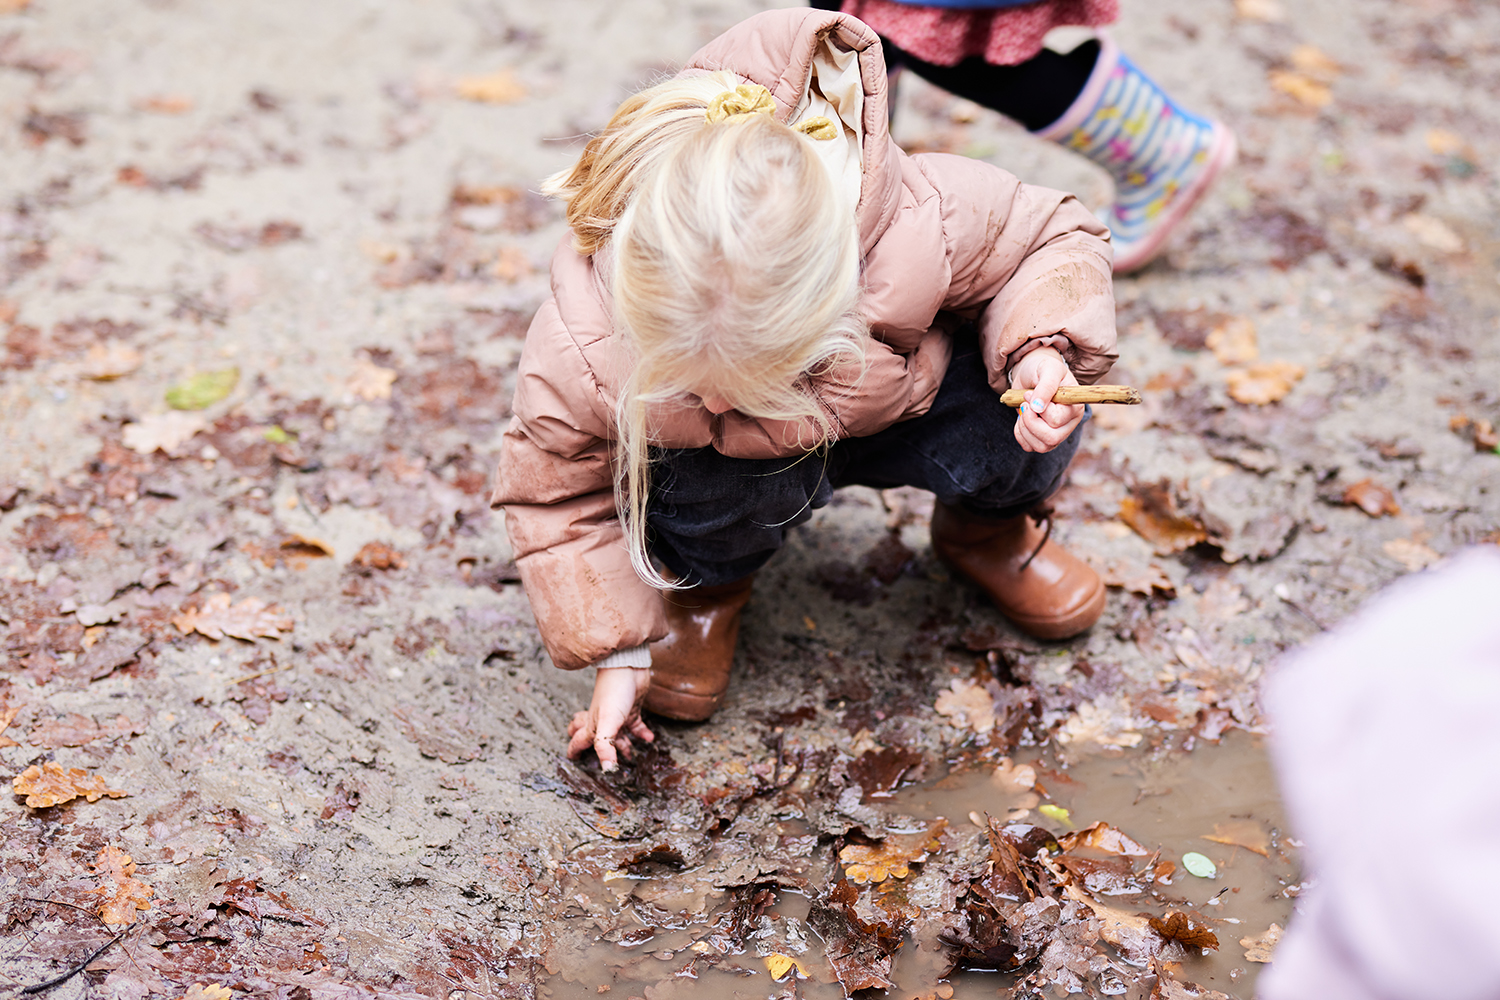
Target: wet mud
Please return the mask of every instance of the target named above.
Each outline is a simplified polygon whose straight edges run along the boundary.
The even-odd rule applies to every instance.
[[[1276,887],[1296,877],[1291,841],[1255,773],[1259,683],[1281,653],[1330,629],[1390,581],[1499,538],[1500,266],[1500,116],[1481,96],[1500,91],[1500,9],[1468,0],[1126,5],[1115,37],[1187,106],[1225,119],[1244,153],[1158,263],[1116,284],[1121,361],[1109,379],[1142,389],[1142,407],[1098,408],[1057,506],[1055,536],[1096,565],[1111,589],[1100,625],[1068,644],[1029,641],[931,555],[928,498],[909,491],[842,490],[758,577],[726,707],[707,725],[654,722],[659,743],[613,777],[561,757],[568,717],[589,700],[589,678],[548,663],[488,492],[526,325],[548,294],[547,262],[564,229],[560,211],[534,193],[623,98],[763,3],[323,3],[130,0],[104,8],[12,0],[0,3],[0,771],[15,793],[0,799],[0,981],[7,990],[63,977],[49,996],[176,1000],[196,987],[291,1000],[566,996],[611,985],[612,996],[826,995],[863,988],[943,998],[947,990],[1138,995],[1168,981],[1244,998],[1254,975],[1240,944],[1286,913]],[[1090,164],[909,76],[902,81],[893,134],[907,148],[978,156],[1101,205],[1109,184]],[[1028,818],[966,804],[1004,758],[1037,771]],[[1094,891],[1114,877],[1140,884],[1157,847],[1176,866],[1190,849],[1214,861],[1219,877],[1151,876],[1135,895]],[[1061,843],[1098,820],[1134,839],[1145,856]],[[770,955],[803,961],[809,978],[770,979]],[[1202,836],[1249,837],[1266,835],[1266,856]],[[1210,957],[1188,953],[1205,929],[1220,942]],[[951,973],[981,959],[1014,972]],[[1064,807],[1075,830],[1037,810]]]

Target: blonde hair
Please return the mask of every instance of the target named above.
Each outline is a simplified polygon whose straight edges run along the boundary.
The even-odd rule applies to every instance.
[[[808,452],[837,439],[836,418],[816,394],[812,379],[837,373],[841,389],[858,381],[862,373],[867,326],[859,315],[859,246],[853,208],[837,190],[806,138],[765,114],[742,115],[709,125],[704,112],[711,100],[742,81],[730,73],[669,80],[627,100],[573,168],[550,178],[543,190],[568,200],[567,216],[581,254],[611,247],[616,328],[630,349],[631,368],[616,402],[615,501],[636,572],[655,587],[675,587],[654,568],[648,554],[645,517],[649,496],[652,413],[692,404],[692,394],[719,396],[746,417],[782,422],[783,446]]]

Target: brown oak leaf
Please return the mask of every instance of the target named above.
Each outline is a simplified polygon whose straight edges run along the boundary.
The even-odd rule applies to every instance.
[[[992,730],[995,724],[994,699],[982,685],[956,679],[950,682],[950,689],[941,692],[937,698],[934,707],[936,713],[949,719],[952,725],[961,728],[968,728],[980,733]]]
[[[923,861],[939,847],[939,836],[947,825],[946,819],[938,818],[927,830],[909,834],[891,834],[876,845],[847,845],[839,854],[840,861],[845,865],[847,878],[856,883],[881,882],[888,878],[904,879],[909,873],[909,865]]]
[[[1249,405],[1265,405],[1282,400],[1307,373],[1303,366],[1279,360],[1249,365],[1243,369],[1228,371],[1225,375],[1229,394],[1235,401]]]
[[[99,914],[104,923],[110,925],[126,925],[133,924],[139,911],[150,910],[153,891],[151,886],[134,878],[137,866],[129,854],[113,846],[106,846],[92,865],[102,882],[101,887],[88,891],[103,897]]]
[[[1269,837],[1259,821],[1247,819],[1216,823],[1213,835],[1204,835],[1201,839],[1227,845],[1241,847],[1268,858]]]
[[[1178,511],[1171,488],[1166,482],[1138,487],[1121,502],[1119,517],[1141,536],[1153,545],[1157,552],[1164,554],[1179,552],[1206,540],[1208,536],[1206,528],[1196,520]]]
[[[1141,844],[1118,829],[1104,822],[1097,822],[1087,827],[1067,833],[1059,838],[1059,845],[1066,851],[1071,851],[1081,847],[1090,848],[1112,854],[1134,857],[1145,857],[1151,853]]]
[[[1200,918],[1195,918],[1181,911],[1169,911],[1165,919],[1153,917],[1149,919],[1149,926],[1167,940],[1175,940],[1190,948],[1216,950],[1219,946],[1218,938]]]
[[[82,746],[99,739],[109,739],[143,732],[144,728],[122,714],[102,724],[87,716],[76,713],[70,713],[62,717],[39,722],[33,729],[27,741],[34,746],[52,748]]]
[[[352,560],[354,564],[367,569],[401,569],[406,567],[407,561],[400,552],[381,542],[369,542],[362,547]]]
[[[1283,929],[1279,924],[1272,923],[1266,932],[1259,936],[1250,936],[1240,939],[1239,943],[1244,948],[1247,961],[1259,963],[1268,963],[1272,961],[1274,950],[1282,937]]]
[[[1372,518],[1401,514],[1401,509],[1392,492],[1386,487],[1367,478],[1349,486],[1342,495],[1342,502],[1346,505],[1355,506]]]
[[[196,631],[214,640],[221,640],[226,636],[251,641],[259,637],[279,639],[279,633],[292,631],[293,621],[290,616],[279,614],[277,606],[268,606],[257,598],[248,598],[231,608],[231,596],[225,592],[212,595],[199,609],[189,610],[171,620],[183,635]]]
[[[16,704],[0,709],[0,748],[20,745],[13,739],[2,734],[13,721],[20,709],[20,705]]]
[[[129,793],[108,788],[103,779],[80,768],[64,768],[52,761],[39,765],[30,766],[13,780],[14,794],[26,796],[25,804],[34,808],[43,808],[65,803],[81,796],[93,803],[103,796],[120,799]]]

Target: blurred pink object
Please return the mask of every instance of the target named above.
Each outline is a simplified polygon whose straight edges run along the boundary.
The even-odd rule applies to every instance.
[[[1031,59],[1042,48],[1045,35],[1053,28],[1067,25],[1100,26],[1112,23],[1118,18],[1119,0],[1047,0],[996,9],[923,6],[889,0],[844,0],[841,11],[858,17],[901,48],[928,62],[951,67],[969,56],[980,56],[994,65],[1015,65]]]
[[[1295,834],[1305,842],[1306,874],[1314,878],[1259,985],[1260,1000],[1479,1000],[1500,997],[1500,727],[1500,550],[1487,546],[1465,552],[1433,571],[1402,579],[1330,634],[1287,656],[1267,683],[1263,697],[1274,727],[1272,749]]]

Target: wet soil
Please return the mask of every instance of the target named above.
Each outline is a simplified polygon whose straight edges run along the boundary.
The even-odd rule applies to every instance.
[[[5,778],[75,767],[122,798],[0,801],[0,978],[35,985],[82,965],[50,995],[175,999],[198,983],[244,994],[304,997],[524,997],[574,988],[564,973],[576,956],[602,956],[643,925],[661,947],[622,976],[642,997],[703,987],[681,971],[675,947],[709,928],[691,973],[764,975],[755,930],[773,904],[847,945],[849,982],[868,982],[898,940],[892,972],[916,996],[942,985],[964,921],[1011,911],[965,889],[1007,853],[968,812],[875,797],[1042,750],[1094,779],[1041,782],[1077,820],[1103,819],[1167,853],[1248,812],[1270,830],[1270,809],[1180,790],[1262,726],[1259,680],[1288,649],[1335,625],[1390,580],[1500,536],[1500,9],[1468,0],[1126,5],[1115,35],[1187,106],[1227,120],[1240,136],[1241,159],[1158,263],[1118,284],[1121,362],[1111,378],[1145,391],[1141,408],[1099,408],[1057,507],[1057,537],[1093,561],[1111,584],[1104,619],[1063,645],[1019,633],[931,557],[927,497],[849,489],[816,516],[761,575],[744,624],[730,701],[711,724],[657,723],[660,743],[615,777],[559,755],[590,680],[548,664],[498,518],[486,508],[498,440],[529,318],[548,294],[547,260],[564,231],[557,207],[533,194],[627,92],[763,5],[752,0],[548,4],[135,0],[97,9],[51,0],[0,2],[0,746]],[[982,157],[1096,204],[1109,196],[1092,165],[909,77],[901,83],[896,138],[908,147]],[[1064,941],[1020,973],[1062,987],[1132,977],[1092,942],[1054,857],[1018,856],[1015,879],[1057,898],[1014,922],[1028,947]],[[942,812],[939,849],[900,883],[912,909],[857,883],[834,859],[922,833],[917,817]],[[1211,908],[1196,882],[1165,886],[1196,909],[1261,924],[1246,881],[1260,857],[1203,849],[1241,888]],[[1236,399],[1251,365],[1276,361],[1304,369],[1277,402]],[[202,411],[172,411],[168,391],[237,368],[232,390]],[[1246,995],[1220,966],[1183,954],[1173,974]],[[105,925],[120,892],[150,900],[131,925]],[[1125,803],[1144,782],[1178,790]]]

